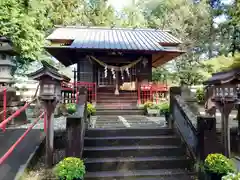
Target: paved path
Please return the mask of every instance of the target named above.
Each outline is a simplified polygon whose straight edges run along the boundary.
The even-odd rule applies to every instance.
[[[92,127],[97,128],[138,128],[157,127],[161,127],[165,126],[165,118],[163,117],[148,117],[140,115],[125,115],[121,116],[107,115],[105,115],[100,116],[95,116],[94,119],[93,123],[94,123]]]
[[[42,131],[43,127],[43,122],[39,122],[39,123],[34,126],[34,127],[24,139],[15,149],[13,152],[5,162],[1,165],[0,166],[0,180],[13,180],[17,177],[19,171],[20,173],[22,169],[27,162],[27,161],[31,156],[44,138],[45,136],[44,132]],[[29,125],[31,124],[26,124],[21,126],[9,128],[4,132],[3,133],[0,129],[0,157],[2,157],[7,151],[17,140],[26,130]],[[64,129],[66,128],[66,119],[63,117],[59,118],[55,118],[55,122],[54,127],[55,130]]]
[[[39,130],[34,129],[30,132],[29,133],[23,141],[17,146],[13,152],[1,166],[0,164],[0,180],[14,180],[17,174],[24,166],[31,155],[35,150],[38,146],[42,140],[44,136],[42,132]],[[27,129],[22,129],[18,128],[20,129],[7,129],[7,131],[3,133],[2,131],[0,134],[0,144],[1,142],[0,151],[0,156],[2,157],[7,151],[17,140],[26,130]]]

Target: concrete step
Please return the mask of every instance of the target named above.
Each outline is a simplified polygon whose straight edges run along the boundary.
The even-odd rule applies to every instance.
[[[83,157],[94,158],[99,158],[118,157],[139,157],[158,156],[184,156],[185,150],[179,146],[165,145],[164,146],[158,145],[144,146],[134,145],[132,146],[111,146],[91,147],[85,147]]]
[[[133,170],[140,170],[149,169],[150,171],[153,169],[163,169],[186,168],[190,168],[192,164],[191,161],[186,159],[186,157],[156,157],[152,156],[150,157],[127,157],[104,158],[87,158],[85,161],[85,165],[88,172],[105,171],[112,171],[124,169]]]
[[[136,170],[130,171],[126,170],[116,171],[109,171],[91,172],[87,173],[84,179],[87,180],[137,180],[135,179],[142,180],[192,180],[194,179],[190,177],[194,175],[194,173],[181,169],[157,169],[151,170],[147,169],[145,170]]]
[[[85,137],[109,137],[126,136],[154,136],[169,135],[173,135],[174,133],[172,129],[168,128],[139,128],[125,129],[127,128],[119,129],[99,129],[95,128],[97,129],[88,129],[85,134]]]
[[[160,136],[124,136],[104,137],[85,137],[84,144],[86,147],[90,147],[109,146],[116,146],[120,145],[124,146],[129,145],[137,145],[141,146],[148,145],[179,145],[181,144],[181,140],[175,136],[173,135],[164,135]]]

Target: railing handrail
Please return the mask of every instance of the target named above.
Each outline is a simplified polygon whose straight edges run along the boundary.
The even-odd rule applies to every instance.
[[[176,98],[176,96],[174,96],[174,102],[176,102],[176,103],[184,117],[185,117],[185,119],[188,124],[188,126],[189,124],[191,128],[195,134],[196,136],[198,133],[197,128],[196,128],[190,119],[187,115],[187,114],[183,109],[178,102]],[[187,103],[186,106],[188,106]]]
[[[177,99],[177,97],[182,97],[178,95],[174,95],[176,96],[172,96],[172,103],[176,104],[177,107],[183,117],[183,118],[187,124],[191,129],[191,130],[193,133],[196,139],[197,139],[198,135],[198,131],[197,129],[192,122],[185,111],[184,111],[182,107],[179,103]],[[189,150],[190,153],[194,160],[195,159],[196,161],[197,157],[197,154],[196,154],[197,147],[195,147],[196,149],[192,149],[192,147],[187,140],[188,139],[185,139],[184,135],[181,131],[179,127],[177,125],[178,131],[179,132],[181,137],[182,137],[182,139],[186,145],[188,150]],[[174,119],[175,123],[177,123],[177,124],[179,123],[175,120]],[[187,104],[184,105],[188,106]]]
[[[43,111],[40,116],[33,122],[31,126],[29,126],[27,130],[21,135],[23,136],[20,136],[20,137],[9,149],[0,159],[0,165],[9,157],[16,147],[25,137],[32,129],[38,122],[42,117],[45,113]]]
[[[0,123],[0,127],[1,129],[5,128],[6,124],[21,113],[22,112],[33,102],[38,98],[35,98],[29,102],[26,102],[24,106],[17,110],[10,116],[4,120]]]

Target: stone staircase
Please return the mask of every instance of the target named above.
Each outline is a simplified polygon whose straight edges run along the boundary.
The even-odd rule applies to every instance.
[[[162,127],[166,125],[164,117],[148,117],[140,115],[125,115],[121,116],[107,115],[103,115],[102,116],[98,116],[94,117],[96,118],[94,126],[94,128],[135,128]]]
[[[142,110],[138,109],[137,106],[137,92],[120,92],[120,94],[118,95],[114,95],[114,91],[109,91],[111,92],[98,92],[97,99],[97,103],[96,107],[97,111],[96,115],[123,115],[127,114],[132,115],[142,114],[143,113]]]
[[[85,180],[137,180],[135,179],[144,180],[190,180],[193,173],[190,169],[192,168],[192,161],[186,157],[186,150],[183,146],[180,139],[174,134],[173,130],[166,128],[120,128],[118,129],[90,129],[86,131],[85,137],[83,157],[85,162],[87,172]]]

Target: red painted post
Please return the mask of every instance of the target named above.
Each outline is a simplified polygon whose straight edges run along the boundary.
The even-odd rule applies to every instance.
[[[6,118],[7,108],[7,90],[8,89],[4,88],[3,93],[3,122]],[[6,125],[5,124],[2,128],[2,129],[4,133],[6,129]]]
[[[76,104],[78,104],[78,90],[76,93]]]
[[[141,102],[141,96],[140,98],[141,94],[140,92],[141,86],[139,84],[138,89],[138,103],[140,106]]]
[[[152,90],[152,86],[150,86],[150,101],[154,102],[153,101],[153,95]]]
[[[95,103],[97,103],[97,87],[95,82],[94,84],[95,96]]]

